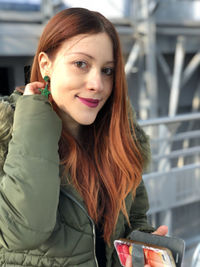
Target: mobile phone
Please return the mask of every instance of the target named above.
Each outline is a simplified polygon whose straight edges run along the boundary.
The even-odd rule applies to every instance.
[[[138,245],[138,244],[142,247],[144,259],[144,264],[148,264],[152,267],[176,267],[171,251],[167,248],[152,245],[144,244],[140,244],[139,242],[135,242],[131,240],[125,239],[114,240],[114,245],[118,255],[119,260],[122,266],[125,266],[126,260],[128,255],[132,255],[132,251],[134,248],[134,243]]]
[[[182,239],[178,237],[172,236],[162,236],[150,233],[146,233],[141,231],[135,230],[134,229],[127,237],[128,241],[133,241],[147,246],[152,247],[156,246],[165,249],[163,250],[168,249],[168,253],[171,258],[171,254],[172,254],[175,264],[176,267],[182,267],[183,263],[185,248],[185,241]],[[135,252],[137,251],[137,247],[136,246]],[[143,254],[143,252],[141,249],[141,254]]]

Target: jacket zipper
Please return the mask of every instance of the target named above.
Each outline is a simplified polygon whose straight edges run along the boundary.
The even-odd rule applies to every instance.
[[[90,217],[85,209],[73,196],[66,192],[62,189],[61,188],[62,193],[63,193],[69,198],[73,201],[82,209],[89,219],[92,225],[93,237],[93,242],[94,248],[93,252],[95,261],[97,267],[99,267],[98,262],[96,256],[96,250],[95,252],[96,244],[96,238],[95,225],[91,217]]]

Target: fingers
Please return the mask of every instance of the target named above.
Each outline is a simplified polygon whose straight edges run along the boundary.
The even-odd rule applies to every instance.
[[[125,267],[133,267],[132,264],[132,256],[130,255],[128,255],[126,260],[126,264]]]
[[[40,94],[40,90],[38,89],[43,88],[44,88],[44,86],[45,84],[41,82],[33,82],[28,84],[27,84],[24,91],[24,95],[27,95]]]
[[[161,236],[165,236],[168,232],[168,227],[165,225],[161,225],[163,226],[158,227],[156,231],[152,233],[154,234],[161,235]]]

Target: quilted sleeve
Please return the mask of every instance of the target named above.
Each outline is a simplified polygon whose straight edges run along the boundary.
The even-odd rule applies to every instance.
[[[61,121],[46,98],[40,95],[32,95],[30,96],[23,96],[17,101],[15,113],[12,138],[9,144],[8,153],[0,180],[0,244],[9,249],[21,250],[35,248],[40,244],[47,240],[54,228],[56,221],[56,216],[60,189],[59,166],[58,143],[62,129]]]

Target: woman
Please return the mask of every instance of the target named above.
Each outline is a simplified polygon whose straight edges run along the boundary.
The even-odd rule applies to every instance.
[[[152,232],[153,228],[147,224],[146,214],[148,207],[147,195],[141,177],[143,169],[148,160],[148,142],[145,135],[138,125],[133,121],[127,98],[127,93],[121,49],[118,36],[112,24],[99,13],[79,8],[73,8],[62,11],[53,17],[46,26],[40,39],[32,67],[31,76],[31,83],[26,86],[22,97],[18,92],[14,92],[8,102],[16,103],[12,136],[7,153],[1,176],[0,191],[0,227],[1,231],[0,240],[0,266],[9,266],[92,266],[120,266],[113,244],[113,240],[126,236],[133,230],[137,229],[148,232]],[[166,229],[162,227],[157,230],[157,234],[166,234]],[[130,259],[126,266],[131,265]]]

